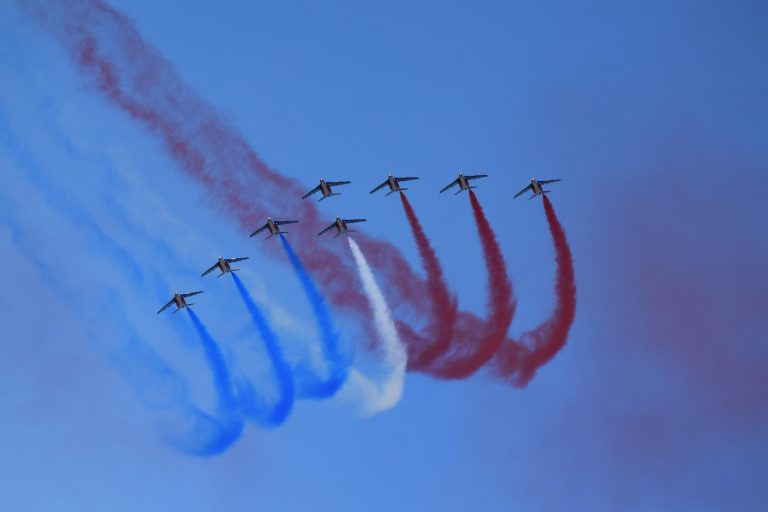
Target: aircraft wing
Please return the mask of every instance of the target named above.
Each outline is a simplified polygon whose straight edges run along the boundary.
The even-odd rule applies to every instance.
[[[459,179],[458,178],[452,182],[441,190],[440,193],[444,192],[445,191],[458,184],[459,183]]]
[[[233,263],[246,260],[250,258],[248,257],[239,257],[237,258],[231,258],[224,260],[227,261],[229,263]],[[211,270],[216,267],[214,265]]]
[[[387,186],[388,182],[388,180],[386,180],[386,181],[376,187],[372,190],[371,189],[370,194],[372,194],[377,191],[380,190],[386,186]]]
[[[250,237],[252,237],[263,231],[268,228],[268,222],[261,227],[257,229],[257,230],[250,234]]]
[[[174,303],[174,299],[171,299],[170,301],[159,310],[158,310],[157,314],[159,314],[166,310],[169,307]]]
[[[325,183],[330,186],[338,186],[342,185],[349,184],[352,182],[350,181],[340,181],[330,182],[330,181]]]
[[[319,191],[320,191],[321,187],[322,186],[318,185],[310,191],[303,196],[302,199],[305,199],[315,193]]]
[[[289,220],[287,221],[275,221],[273,222],[277,225],[284,225],[289,224],[296,223],[299,221],[293,220]]]
[[[334,222],[326,228],[320,232],[319,231],[318,236],[322,235],[323,234],[336,227],[336,222]]]
[[[398,182],[403,181],[409,181],[419,179],[418,177],[397,177],[394,179]]]
[[[349,224],[351,223],[355,223],[364,222],[368,220],[366,219],[343,219],[345,223]]]
[[[202,272],[201,277],[203,277],[214,270],[218,266],[218,262],[212,266],[203,273]],[[227,261],[229,261],[228,259]]]
[[[544,180],[537,182],[542,185],[552,183],[561,181],[561,179],[554,179],[550,180]]]
[[[482,174],[480,175],[475,175],[465,176],[465,179],[470,180],[482,178],[489,176],[486,174]]]
[[[513,196],[513,198],[517,198],[518,197],[530,189],[532,189],[532,185],[529,184],[529,185]]]
[[[181,294],[182,297],[186,298],[199,294],[203,293],[203,291],[194,291],[196,292],[192,292]]]

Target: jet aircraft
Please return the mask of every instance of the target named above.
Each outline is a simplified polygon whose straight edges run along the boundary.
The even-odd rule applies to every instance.
[[[248,257],[230,258],[226,259],[219,257],[217,262],[203,273],[200,277],[203,277],[213,271],[214,269],[218,268],[221,273],[216,277],[220,277],[226,273],[236,271],[241,269],[233,268],[232,269],[231,264],[237,262],[249,259]]]
[[[470,180],[473,180],[489,176],[485,174],[479,175],[464,176],[463,173],[459,173],[458,178],[442,189],[440,193],[444,192],[454,186],[458,185],[459,189],[454,195],[458,195],[461,191],[476,188],[476,186],[470,186]]]
[[[267,223],[262,226],[249,235],[252,237],[261,232],[267,229],[269,230],[270,234],[267,238],[268,239],[275,235],[280,234],[287,234],[287,232],[281,231],[279,226],[295,223],[299,221],[291,220],[282,221],[280,220],[274,220],[268,216]]]
[[[385,195],[387,196],[393,193],[398,191],[407,190],[407,188],[400,187],[400,181],[409,181],[418,179],[418,177],[394,177],[390,174],[387,179],[387,180],[370,191],[370,195],[385,187],[389,186],[390,191]]]
[[[333,192],[332,187],[337,186],[345,185],[351,183],[351,181],[329,181],[327,182],[323,179],[321,179],[319,185],[310,191],[301,198],[305,199],[318,191],[322,193],[322,197],[318,200],[321,201],[327,198],[327,197],[340,195],[340,193]]]
[[[184,293],[180,293],[176,292],[171,300],[156,313],[160,314],[172,305],[175,304],[177,309],[173,312],[175,313],[182,309],[195,304],[189,303],[185,300],[189,297],[199,294],[204,293],[201,291],[194,291],[196,292]]]
[[[348,224],[354,223],[365,222],[367,219],[343,219],[337,216],[335,221],[330,225],[319,233],[318,232],[318,237],[319,236],[331,230],[332,229],[336,228],[337,234],[333,236],[335,238],[344,233],[353,232],[355,231],[348,228]]]
[[[551,191],[547,190],[544,190],[542,186],[547,184],[561,181],[561,179],[543,180],[539,181],[532,177],[531,183],[519,192],[515,194],[513,198],[517,198],[524,193],[529,190],[534,194],[528,198],[532,199],[538,195],[542,195]]]

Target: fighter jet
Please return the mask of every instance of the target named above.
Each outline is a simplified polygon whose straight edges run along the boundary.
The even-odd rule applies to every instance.
[[[278,220],[274,220],[268,216],[267,223],[249,235],[252,237],[261,232],[267,229],[269,230],[270,234],[267,238],[268,239],[275,235],[280,234],[286,234],[288,233],[280,230],[279,226],[287,224],[297,223],[299,221],[292,220],[282,221]]]
[[[386,186],[389,186],[390,191],[385,195],[387,196],[393,193],[398,191],[407,190],[407,188],[400,187],[399,183],[402,181],[406,181],[415,180],[419,177],[394,177],[390,174],[387,179],[387,180],[370,191],[370,195],[380,190]]]
[[[367,219],[343,219],[337,216],[335,221],[330,225],[319,233],[318,232],[318,237],[336,227],[337,233],[334,237],[335,238],[344,233],[353,232],[355,231],[348,228],[348,224],[354,223],[365,222]]]
[[[237,262],[249,259],[248,257],[230,258],[226,259],[219,257],[217,262],[202,274],[201,277],[203,277],[211,272],[218,267],[221,273],[216,277],[220,277],[226,273],[236,271],[241,269],[233,268],[232,269],[231,264]]]
[[[547,190],[543,190],[542,186],[547,184],[561,181],[561,179],[545,180],[539,181],[532,177],[531,183],[519,192],[515,194],[513,198],[517,198],[524,193],[529,190],[534,194],[528,198],[532,199],[538,195],[542,195],[551,191]]]
[[[311,195],[319,191],[323,194],[319,201],[326,199],[327,197],[340,195],[340,193],[333,192],[332,187],[335,186],[339,186],[351,183],[351,181],[337,181],[333,182],[329,181],[327,182],[323,179],[321,179],[319,185],[310,191],[301,198],[306,199]]]
[[[440,192],[441,193],[449,189],[454,186],[458,185],[459,189],[454,195],[458,195],[461,191],[476,188],[476,186],[470,186],[469,181],[472,180],[487,177],[487,174],[466,176],[459,172],[458,178],[442,189]]]
[[[157,314],[161,313],[171,306],[173,304],[175,304],[177,309],[173,312],[175,313],[185,308],[195,304],[191,303],[187,303],[186,299],[192,296],[203,293],[202,291],[194,291],[196,292],[184,293],[180,293],[176,292],[171,300],[158,311]]]

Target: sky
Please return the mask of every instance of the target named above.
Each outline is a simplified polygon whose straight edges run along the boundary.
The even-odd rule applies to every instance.
[[[391,243],[421,276],[419,255],[397,197],[367,194],[389,174],[419,176],[407,192],[463,309],[482,316],[486,310],[485,264],[468,197],[437,193],[460,172],[488,174],[475,191],[498,238],[519,304],[509,334],[514,337],[546,320],[553,306],[554,252],[541,202],[511,197],[532,178],[562,178],[549,195],[567,235],[574,261],[577,291],[576,317],[565,346],[525,387],[513,387],[486,369],[464,380],[443,380],[414,370],[406,374],[399,403],[371,415],[360,379],[351,379],[331,398],[298,397],[284,423],[277,426],[219,413],[226,402],[193,325],[184,314],[154,314],[176,290],[205,289],[193,307],[217,345],[235,383],[248,382],[269,401],[281,394],[266,350],[235,288],[226,278],[198,277],[218,257],[248,256],[239,275],[277,336],[286,360],[320,369],[323,338],[306,291],[275,239],[250,238],[231,208],[178,163],[162,138],[108,98],[50,26],[86,19],[99,9],[85,0],[63,9],[54,2],[0,3],[0,305],[4,354],[0,361],[0,508],[12,510],[398,510],[764,510],[768,502],[763,476],[768,468],[768,351],[763,323],[768,302],[768,240],[763,211],[768,161],[768,36],[763,27],[768,8],[761,2],[388,2],[112,2],[199,101],[242,138],[270,168],[308,190],[321,178],[353,181],[316,208],[328,224],[337,215],[368,218],[360,234]],[[356,375],[384,384],[388,370],[372,330],[358,316],[328,301],[340,350],[350,358]],[[243,195],[284,208],[284,216],[308,211],[292,193],[266,199],[256,180]],[[361,245],[393,313],[403,311],[376,253]],[[201,432],[189,426],[216,428],[226,448],[211,456],[194,453]],[[310,240],[333,248],[343,271],[354,272],[354,258],[344,239]],[[314,252],[301,237],[286,235],[303,256]],[[191,101],[180,87],[168,97]]]

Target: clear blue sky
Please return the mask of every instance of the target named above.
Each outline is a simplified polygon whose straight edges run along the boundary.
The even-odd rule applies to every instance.
[[[311,188],[318,177],[353,180],[353,185],[319,207],[331,220],[336,214],[368,217],[365,232],[394,243],[418,269],[418,255],[398,200],[367,195],[388,173],[422,176],[409,193],[463,307],[482,314],[485,300],[483,261],[467,198],[436,194],[459,171],[489,173],[477,192],[499,237],[520,303],[511,333],[523,332],[546,317],[552,304],[553,253],[540,202],[510,199],[533,176],[562,178],[551,197],[572,244],[578,287],[577,317],[566,348],[522,391],[483,375],[452,383],[409,373],[402,402],[392,410],[366,420],[347,393],[326,401],[299,401],[285,426],[269,431],[248,425],[241,439],[219,458],[203,459],[180,454],[163,441],[165,395],[138,386],[155,375],[130,373],[135,368],[159,368],[148,347],[184,378],[164,387],[210,410],[215,399],[196,337],[184,318],[155,316],[159,299],[176,289],[206,288],[196,310],[226,351],[257,382],[270,386],[263,354],[253,349],[254,333],[233,287],[196,277],[219,255],[252,257],[241,274],[293,355],[316,336],[309,307],[289,266],[259,255],[265,241],[250,239],[177,166],[154,136],[101,98],[54,39],[7,1],[0,6],[0,338],[4,354],[0,359],[0,508],[7,510],[531,510],[765,510],[768,419],[764,313],[768,304],[767,240],[764,219],[768,121],[768,8],[762,2],[433,2],[118,2],[110,4],[133,19],[141,33],[198,93],[238,129],[268,164]],[[344,343],[364,354],[358,328],[337,310]]]

